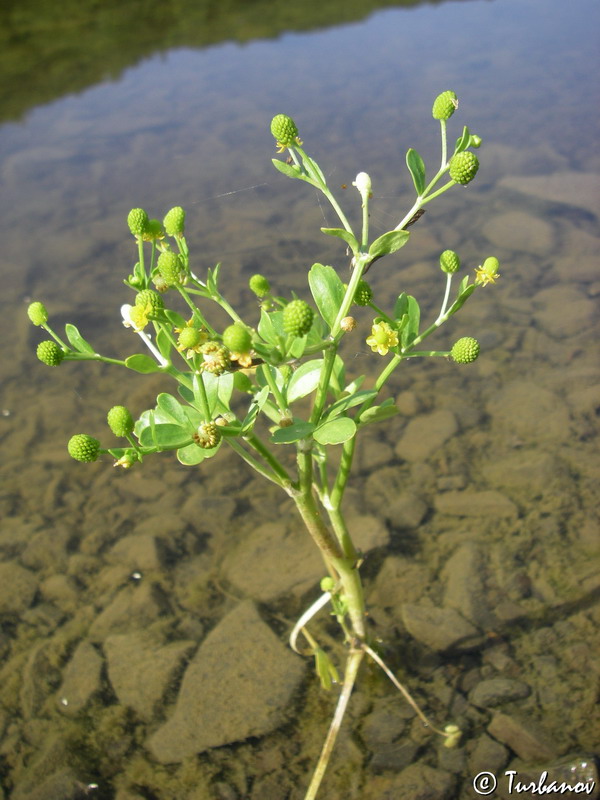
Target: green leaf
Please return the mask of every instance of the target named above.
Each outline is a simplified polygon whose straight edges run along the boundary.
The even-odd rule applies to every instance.
[[[307,155],[305,154],[301,156],[304,168],[305,168],[308,174],[308,178],[311,182],[318,183],[319,180],[323,186],[327,186],[325,177],[317,162]],[[316,175],[316,179],[312,177]]]
[[[361,426],[368,424],[385,420],[399,413],[399,409],[393,404],[393,400],[391,398],[378,406],[374,406],[367,410],[361,415],[359,423]]]
[[[124,362],[126,367],[139,373],[146,374],[154,373],[160,371],[160,367],[152,358],[144,354],[136,354],[128,357]]]
[[[251,430],[258,415],[262,409],[269,395],[269,387],[265,385],[255,397],[249,407],[248,413],[243,421],[240,433],[242,435],[246,435]]]
[[[408,313],[408,305],[407,294],[403,291],[398,297],[395,304],[394,309],[393,316],[395,320],[401,320],[404,315]]]
[[[359,390],[364,381],[366,377],[365,375],[362,375],[357,377],[343,389],[346,394],[353,394]]]
[[[422,158],[418,152],[412,148],[407,151],[406,160],[407,166],[412,177],[418,197],[423,194],[425,187],[425,166]]]
[[[329,388],[333,391],[335,396],[338,397],[344,390],[344,386],[346,378],[345,373],[345,365],[343,360],[339,354],[336,354],[331,375]]]
[[[156,339],[156,344],[161,354],[165,359],[169,359],[172,347],[172,344],[166,332],[163,328],[160,328],[157,334]]]
[[[469,145],[470,141],[470,132],[467,126],[464,126],[462,134],[457,140],[455,149],[454,154],[464,151]]]
[[[178,425],[185,427],[189,422],[188,417],[178,400],[173,396],[167,393],[160,393],[157,398],[157,407],[173,422]]]
[[[91,346],[81,335],[76,327],[68,322],[65,327],[66,336],[73,348],[79,352],[88,354],[96,352]]]
[[[313,297],[321,315],[331,329],[334,323],[342,303],[345,292],[343,284],[333,267],[315,263],[310,270],[308,274],[309,285]]]
[[[361,404],[366,401],[375,397],[379,393],[374,390],[364,390],[356,392],[352,395],[344,397],[336,401],[326,412],[326,417],[328,420],[332,419],[348,409]]]
[[[142,430],[139,438],[140,444],[144,447],[149,447],[156,446],[162,449],[172,449],[189,443],[191,438],[190,432],[178,425],[172,424],[151,424]]]
[[[328,228],[322,227],[321,230],[324,234],[337,237],[343,239],[351,249],[355,255],[359,252],[359,244],[354,234],[341,228]]]
[[[298,421],[290,426],[278,429],[272,436],[272,443],[279,444],[290,443],[304,439],[310,436],[314,430],[315,426],[311,423],[303,421]]]
[[[284,161],[274,158],[273,157],[272,162],[276,169],[288,177],[293,178],[306,179],[298,167],[294,164],[288,164]]]
[[[193,443],[177,450],[177,457],[181,464],[189,466],[193,466],[199,464],[205,459],[213,457],[217,453],[222,443],[222,439],[216,447],[209,449],[204,449]]]
[[[295,371],[290,380],[287,391],[287,399],[290,404],[296,400],[309,394],[317,388],[323,363],[323,359],[316,359],[304,363]]]
[[[450,308],[447,313],[450,316],[457,312],[461,308],[477,287],[476,284],[471,284],[466,287],[458,296]]]
[[[276,327],[275,328],[273,317],[276,315],[268,313],[265,309],[261,309],[261,315],[258,327],[258,332],[261,338],[267,343],[273,346],[277,346],[279,344]]]
[[[376,239],[369,247],[369,255],[373,261],[385,255],[395,252],[405,245],[410,236],[410,232],[403,230],[393,231],[389,231]]]
[[[406,347],[411,344],[418,335],[420,323],[420,309],[417,301],[413,296],[407,295],[407,306],[408,321],[406,325],[404,325],[401,334],[401,339],[402,347]]]
[[[356,433],[357,427],[353,419],[346,417],[342,417],[328,421],[321,425],[314,431],[313,436],[316,441],[323,445],[340,444],[352,438]]]
[[[186,326],[186,321],[183,316],[176,312],[170,309],[164,309],[163,312],[169,321],[174,327],[183,328]]]

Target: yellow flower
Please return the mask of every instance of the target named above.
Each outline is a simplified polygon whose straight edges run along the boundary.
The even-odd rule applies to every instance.
[[[399,341],[397,332],[392,329],[388,323],[384,322],[373,323],[371,335],[366,339],[366,343],[370,346],[373,352],[377,352],[382,356],[387,354],[389,349],[398,346]]]
[[[499,262],[497,258],[493,257],[488,257],[481,266],[475,269],[476,280],[483,286],[490,284],[494,284],[500,276],[498,272]]]
[[[140,331],[144,329],[149,322],[153,311],[152,304],[149,302],[144,305],[138,305],[130,307],[129,316],[129,320],[131,325],[135,331]],[[123,323],[127,326],[127,322]]]
[[[242,353],[240,352],[231,352],[230,357],[231,361],[237,361],[241,368],[249,368],[252,364],[253,356],[251,352]]]

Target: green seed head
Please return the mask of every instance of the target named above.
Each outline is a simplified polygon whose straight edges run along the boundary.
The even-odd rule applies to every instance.
[[[479,161],[476,155],[469,151],[462,151],[451,158],[449,171],[450,177],[457,183],[465,185],[472,181],[478,171],[479,165]]]
[[[210,449],[216,447],[221,439],[221,433],[218,426],[214,421],[201,423],[193,437],[195,442],[203,449]]]
[[[67,448],[70,456],[76,460],[82,462],[92,462],[97,460],[100,447],[100,442],[94,438],[86,434],[78,434],[71,437],[68,443]]]
[[[296,142],[298,135],[298,128],[292,119],[288,116],[284,114],[278,114],[272,119],[271,126],[271,132],[280,147],[288,147]]]
[[[200,329],[188,326],[181,330],[178,339],[178,348],[182,350],[189,349],[194,349],[206,339],[206,335]]]
[[[458,101],[455,92],[451,91],[445,91],[436,97],[432,109],[432,115],[434,119],[442,120],[446,120],[450,118],[458,106]]]
[[[480,350],[480,346],[476,339],[469,337],[464,337],[455,342],[450,353],[451,357],[456,363],[465,364],[474,362],[478,357]]]
[[[131,414],[125,406],[115,406],[110,409],[107,415],[107,422],[112,432],[119,437],[124,437],[132,433],[134,426],[134,422]]]
[[[223,344],[231,351],[235,353],[248,353],[252,345],[252,336],[245,326],[239,323],[234,323],[226,328],[223,334]]]
[[[371,288],[368,283],[364,280],[360,280],[357,286],[354,298],[354,302],[360,306],[367,306],[372,299],[373,293]]]
[[[202,369],[218,376],[227,371],[231,365],[230,356],[228,348],[214,341],[210,341],[203,345],[200,350],[203,356]]]
[[[170,209],[165,216],[163,222],[166,233],[170,236],[180,236],[184,234],[185,218],[185,212],[182,208],[177,206]]]
[[[143,209],[135,208],[130,211],[127,218],[127,223],[133,236],[143,235],[146,231],[149,223],[149,219],[147,213]]]
[[[449,250],[445,250],[440,257],[440,266],[443,272],[449,274],[453,274],[459,270],[460,266],[460,259],[456,252]]]
[[[40,343],[37,347],[36,354],[39,360],[49,366],[58,366],[63,360],[65,356],[64,352],[57,343],[51,340],[47,340]]]
[[[258,298],[262,298],[269,294],[271,288],[268,279],[258,273],[249,279],[249,286],[250,288]]]
[[[27,313],[30,320],[34,325],[40,326],[44,324],[48,321],[48,314],[45,306],[41,302],[37,301],[31,303],[28,308]]]
[[[182,264],[178,255],[171,251],[166,251],[161,253],[157,261],[157,267],[160,275],[168,287],[182,284]]]
[[[296,299],[287,304],[283,311],[283,327],[285,332],[297,336],[303,336],[310,330],[313,320],[314,312],[306,302],[300,299]]]
[[[135,302],[135,306],[146,307],[149,303],[152,308],[150,316],[154,316],[164,309],[164,302],[161,296],[156,291],[149,289],[144,289],[136,295]]]

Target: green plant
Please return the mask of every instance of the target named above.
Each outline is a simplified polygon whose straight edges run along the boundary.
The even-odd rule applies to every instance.
[[[309,643],[323,687],[338,681],[338,671],[306,626],[319,609],[330,603],[349,648],[338,706],[306,799],[315,797],[363,657],[367,655],[381,666],[408,699],[413,702],[370,645],[358,553],[345,520],[342,503],[350,475],[358,433],[369,424],[384,423],[398,412],[392,397],[381,399],[382,391],[397,368],[409,357],[447,357],[461,364],[476,360],[480,345],[471,337],[463,337],[449,350],[423,349],[423,343],[462,307],[474,291],[498,279],[498,260],[490,256],[476,269],[473,281],[465,274],[451,299],[452,279],[461,266],[457,254],[447,249],[439,256],[444,287],[439,315],[429,324],[422,327],[419,302],[403,292],[382,302],[388,311],[375,304],[372,289],[363,277],[376,262],[402,248],[410,238],[409,226],[418,220],[427,204],[457,184],[468,184],[475,176],[480,162],[470,148],[478,148],[482,141],[465,127],[448,158],[446,124],[458,105],[454,92],[443,92],[434,102],[432,114],[441,124],[441,164],[428,182],[424,161],[416,150],[409,149],[405,160],[417,194],[413,204],[392,229],[372,239],[369,232],[370,176],[360,171],[353,183],[361,197],[362,225],[356,233],[316,161],[304,151],[295,122],[285,115],[277,115],[270,126],[280,153],[287,151],[287,160],[273,159],[274,167],[286,176],[308,183],[324,195],[342,223],[340,228],[321,228],[324,234],[339,238],[352,255],[350,277],[347,286],[333,267],[315,262],[307,272],[315,310],[301,298],[276,296],[264,275],[254,275],[248,284],[260,301],[260,318],[249,322],[243,319],[220,292],[220,264],[200,278],[194,271],[184,233],[185,213],[179,206],[168,211],[162,224],[140,209],[130,211],[127,222],[138,246],[138,260],[125,282],[135,293],[134,303],[122,307],[124,323],[138,334],[150,352],[134,354],[122,360],[100,356],[73,325],[66,325],[67,344],[49,327],[47,311],[39,301],[29,306],[29,318],[53,337],[38,346],[38,358],[52,367],[67,361],[102,360],[141,373],[164,373],[176,382],[177,394],[159,393],[155,407],[142,412],[135,423],[127,408],[115,405],[107,414],[112,433],[127,440],[119,447],[102,447],[99,441],[83,433],[72,436],[67,450],[76,459],[87,463],[108,452],[119,466],[130,468],[158,452],[175,451],[182,465],[196,466],[215,457],[222,446],[230,447],[254,470],[289,494],[326,564],[321,597],[302,615],[289,638],[295,650],[300,631]],[[366,340],[375,360],[384,359],[372,384],[362,375],[349,377],[340,350],[341,341],[356,328],[352,306],[370,307],[376,313]],[[225,331],[216,329],[198,299],[216,304],[232,319]],[[451,747],[461,735],[455,725],[438,731]],[[288,447],[295,449],[295,468],[280,453]],[[172,307],[174,298],[187,308],[185,317]],[[153,341],[145,332],[153,328]]]

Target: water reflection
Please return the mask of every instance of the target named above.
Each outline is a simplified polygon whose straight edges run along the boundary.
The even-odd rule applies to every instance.
[[[77,429],[104,437],[104,413],[115,402],[126,402],[139,412],[164,386],[95,366],[44,369],[33,357],[38,335],[24,319],[25,299],[45,299],[55,322],[74,321],[98,349],[112,355],[132,352],[131,334],[118,323],[118,307],[129,298],[121,281],[136,256],[124,222],[129,208],[143,204],[156,217],[176,203],[185,206],[197,274],[221,259],[231,301],[256,313],[242,279],[259,270],[276,279],[280,292],[304,291],[305,270],[316,259],[347,270],[345,252],[317,230],[336,221],[308,187],[284,180],[268,163],[275,151],[267,124],[281,110],[295,116],[307,148],[318,159],[335,187],[350,186],[358,169],[368,170],[374,181],[373,233],[393,227],[410,200],[410,180],[403,164],[406,148],[416,145],[429,165],[438,161],[437,125],[430,118],[431,99],[450,86],[462,98],[453,137],[465,122],[484,139],[481,171],[472,187],[445,195],[415,227],[412,245],[368,274],[378,298],[406,290],[425,299],[424,314],[436,314],[439,252],[452,246],[471,267],[492,252],[501,257],[503,278],[465,311],[446,339],[479,331],[484,355],[468,372],[443,364],[409,364],[395,386],[405,411],[385,435],[375,431],[360,456],[361,479],[353,489],[357,504],[387,523],[395,559],[384,574],[411,574],[413,587],[435,585],[427,601],[443,604],[441,565],[451,557],[464,586],[470,586],[480,556],[491,574],[484,600],[541,706],[519,709],[539,717],[562,747],[582,748],[594,738],[584,674],[593,634],[587,609],[595,587],[592,566],[597,475],[592,446],[597,430],[597,366],[593,343],[597,283],[598,159],[593,146],[597,133],[594,34],[597,4],[507,0],[384,10],[359,23],[249,43],[167,50],[81,92],[36,108],[23,119],[0,127],[0,159],[3,293],[0,327],[3,336],[0,434],[3,448],[1,559],[30,569],[39,602],[10,621],[0,645],[7,661],[0,728],[23,713],[18,675],[30,645],[68,621],[70,627],[52,655],[61,666],[93,621],[97,607],[106,607],[136,565],[111,562],[111,550],[139,524],[154,533],[167,524],[165,510],[184,527],[173,532],[177,580],[166,586],[184,612],[176,621],[178,638],[196,639],[219,618],[226,602],[210,581],[210,571],[227,545],[217,536],[225,521],[232,537],[243,539],[247,516],[234,516],[233,484],[253,519],[280,520],[281,501],[227,460],[219,472],[199,479],[204,497],[220,498],[222,519],[203,508],[201,537],[190,501],[197,479],[168,459],[144,468],[144,481],[93,464],[88,471],[66,461],[62,443]],[[402,451],[409,423],[441,408],[461,432],[425,462],[411,462]],[[399,476],[398,495],[408,488],[424,512],[422,528],[388,517],[370,499],[379,468]],[[390,641],[402,602],[420,600],[401,579],[388,609],[389,588],[376,581],[376,620]],[[353,368],[369,370],[369,354],[362,337],[355,346]],[[55,685],[35,684],[32,666],[29,687],[50,703]],[[465,490],[483,514],[462,518]],[[253,781],[253,745],[243,745],[248,784]],[[339,189],[340,198],[358,219],[353,189]],[[503,653],[498,648],[486,663],[501,672]],[[143,567],[144,584],[151,585],[153,567]],[[540,628],[531,638],[514,632]]]

